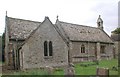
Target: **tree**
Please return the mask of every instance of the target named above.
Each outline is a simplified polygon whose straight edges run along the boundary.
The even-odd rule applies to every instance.
[[[118,28],[113,31],[111,32],[115,34],[120,34],[120,28]]]

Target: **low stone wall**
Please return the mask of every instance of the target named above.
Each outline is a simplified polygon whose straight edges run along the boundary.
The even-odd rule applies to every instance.
[[[95,60],[95,56],[77,56],[73,57],[72,61],[75,63],[83,61],[91,61]]]
[[[72,58],[73,63],[77,63],[83,61],[92,61],[96,60],[96,57],[94,56],[87,55],[89,56],[85,55],[87,56],[76,56]],[[105,59],[109,60],[107,59],[112,59],[112,57],[110,55],[102,54],[101,53],[100,58],[101,60]]]
[[[101,60],[104,59],[111,59],[113,57],[109,56],[111,55],[101,54]]]

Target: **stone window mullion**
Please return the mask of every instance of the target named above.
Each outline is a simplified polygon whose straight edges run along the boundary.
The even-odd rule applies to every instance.
[[[48,40],[47,46],[48,48],[47,47],[48,54],[47,52],[48,56],[50,56],[49,53],[49,42]]]

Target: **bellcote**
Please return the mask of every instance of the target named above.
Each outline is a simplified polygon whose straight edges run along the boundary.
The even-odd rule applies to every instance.
[[[103,19],[102,21],[100,14],[97,20],[97,24],[98,28],[103,30]]]

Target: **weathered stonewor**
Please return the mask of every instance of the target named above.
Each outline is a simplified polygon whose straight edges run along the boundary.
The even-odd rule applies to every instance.
[[[65,73],[65,77],[74,77],[75,75],[75,71],[73,66],[67,66],[64,71]]]
[[[107,34],[103,29],[103,21],[99,15],[97,22],[98,27],[92,27],[84,25],[75,24],[66,22],[60,21],[57,19],[55,24],[54,24],[50,21],[49,17],[45,17],[44,21],[42,23],[40,22],[33,21],[21,19],[14,18],[8,17],[6,15],[5,25],[6,23],[5,34],[5,64],[8,65],[8,63],[13,66],[16,68],[15,69],[19,70],[38,68],[47,66],[54,67],[66,66],[68,64],[68,60],[69,58],[70,62],[81,62],[81,60],[86,60],[90,59],[88,55],[95,57],[98,60],[106,58],[107,57],[102,57],[101,54],[103,54],[106,56],[108,55],[110,59],[114,56],[112,56],[113,48],[113,44],[114,44],[110,37],[109,38]],[[66,70],[68,70],[67,74],[73,74],[71,67]],[[10,49],[14,52],[14,54],[10,53],[9,55]],[[84,58],[82,57],[81,59],[81,56],[88,56]],[[47,51],[48,53],[45,52]],[[47,42],[47,46],[46,44]]]
[[[54,68],[49,66],[46,66],[45,69],[46,70],[48,75],[52,75],[54,70]]]
[[[97,74],[97,76],[104,77],[109,77],[109,69],[105,68],[97,68],[96,72]]]

